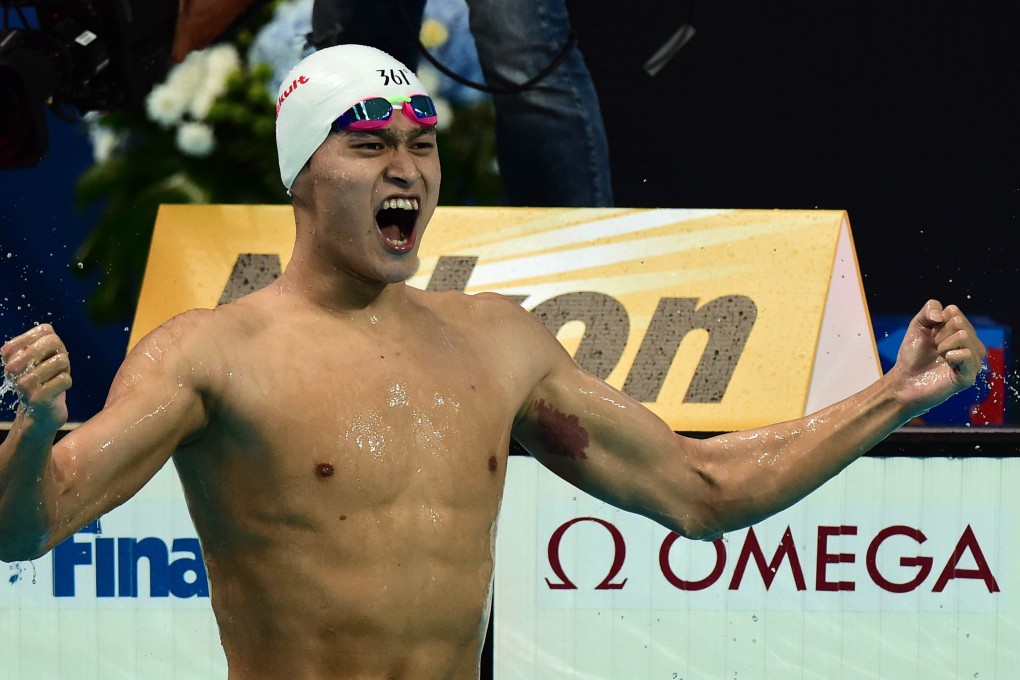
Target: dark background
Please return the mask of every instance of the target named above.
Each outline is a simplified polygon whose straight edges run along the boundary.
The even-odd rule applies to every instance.
[[[1017,104],[1020,10],[1014,2],[961,3],[905,1],[882,4],[795,1],[766,3],[741,0],[678,2],[575,0],[570,6],[581,45],[592,67],[609,135],[617,205],[637,207],[846,209],[849,213],[869,307],[873,314],[912,314],[930,297],[960,303],[972,316],[985,316],[1020,331],[1020,307],[1013,297],[1020,268],[1013,252],[1020,187]],[[126,346],[129,320],[97,328],[85,318],[83,301],[96,280],[73,277],[68,261],[90,230],[94,215],[78,213],[73,204],[74,179],[91,163],[90,148],[78,128],[55,120],[51,125],[51,150],[42,164],[32,169],[0,172],[0,333],[7,338],[33,322],[52,321],[69,342],[77,381],[70,398],[72,420],[85,419],[99,406]],[[640,66],[684,22],[694,25],[697,35],[653,78]]]
[[[972,314],[985,314],[1020,330],[1020,308],[1014,296],[1020,270],[1013,251],[1020,195],[1020,120],[1016,94],[1020,81],[1020,10],[1015,2],[950,3],[900,0],[888,3],[705,1],[652,9],[661,3],[590,0],[573,4],[577,27],[596,78],[610,139],[617,204],[644,207],[821,208],[848,210],[870,309],[874,314],[913,313],[929,296],[958,303]],[[655,78],[638,67],[685,21],[695,26],[696,35]]]

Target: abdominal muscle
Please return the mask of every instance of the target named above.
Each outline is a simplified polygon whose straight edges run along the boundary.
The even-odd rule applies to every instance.
[[[335,558],[345,552],[319,538],[262,546],[244,558],[229,560],[234,569],[219,569],[214,558],[210,565],[213,601],[232,678],[291,678],[426,679],[475,680],[478,676],[479,655],[484,638],[492,564],[488,555],[452,561],[449,556],[408,548]],[[369,517],[347,521],[371,523]]]
[[[389,455],[375,459],[356,446],[336,444],[344,438],[276,420],[273,424],[246,425],[253,434],[249,441],[241,441],[221,423],[199,441],[174,455],[202,544],[209,574],[212,602],[232,679],[291,678],[382,680],[475,680],[486,627],[493,565],[494,529],[502,492],[509,432],[484,430],[446,436],[442,451],[423,446],[420,437],[396,424],[387,430]]]

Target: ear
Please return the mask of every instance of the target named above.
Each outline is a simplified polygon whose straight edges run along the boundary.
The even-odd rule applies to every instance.
[[[304,165],[298,173],[293,182],[289,191],[295,208],[300,204],[303,206],[309,205],[313,196],[314,184],[310,182],[309,177],[310,159]]]

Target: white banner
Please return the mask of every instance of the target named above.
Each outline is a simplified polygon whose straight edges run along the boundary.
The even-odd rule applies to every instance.
[[[209,600],[209,586],[197,539],[173,465],[166,465],[133,499],[72,536],[40,560],[0,565],[4,579],[0,584],[0,678],[43,680],[160,680],[226,677],[226,663]]]
[[[576,490],[527,457],[513,457],[510,464],[497,544],[495,646],[496,680],[571,678],[618,680],[625,678],[787,680],[802,678],[907,679],[1014,678],[1020,665],[1020,605],[1016,593],[1017,541],[1013,538],[1020,501],[1013,491],[1020,480],[1020,462],[1015,459],[863,459],[794,507],[747,530],[734,532],[715,542],[690,542],[641,517],[619,511]]]

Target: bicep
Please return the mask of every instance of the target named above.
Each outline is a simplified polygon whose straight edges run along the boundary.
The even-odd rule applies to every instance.
[[[162,334],[158,333],[141,343],[128,357],[118,372],[104,409],[61,439],[53,448],[50,491],[46,500],[51,503],[50,514],[55,535],[50,538],[54,544],[88,522],[126,501],[162,468],[179,444],[200,430],[205,421],[205,410],[201,394],[185,366],[187,356]],[[158,355],[155,349],[163,339],[162,350]]]
[[[677,525],[676,516],[688,514],[685,506],[699,503],[705,491],[704,480],[698,471],[697,443],[680,437],[659,417],[639,402],[586,372],[573,362],[560,361],[545,375],[532,392],[514,431],[515,438],[540,462],[565,480],[598,498],[623,509],[639,513],[673,526]]]

